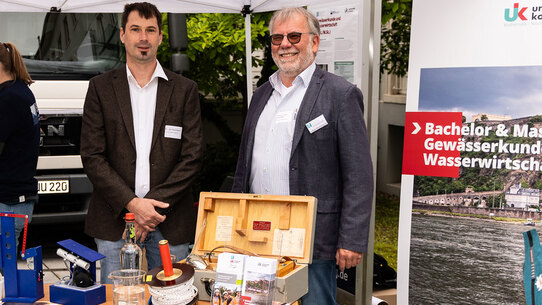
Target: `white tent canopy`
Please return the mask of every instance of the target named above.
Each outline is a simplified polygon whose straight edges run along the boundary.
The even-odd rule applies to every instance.
[[[311,4],[321,4],[330,2],[319,0],[314,1],[306,0],[199,0],[147,0],[147,2],[155,4],[161,12],[182,13],[241,13],[245,5],[249,6],[251,11],[256,12],[260,12],[276,10],[285,7],[305,6]],[[122,12],[125,4],[139,1],[133,0],[128,1],[122,0],[21,0],[0,0],[0,11],[7,12],[45,12],[55,8],[67,13],[115,12]]]
[[[271,11],[286,7],[294,7],[305,6],[309,4],[321,4],[330,2],[323,0],[227,0],[204,0],[200,1],[194,0],[148,0],[146,1],[155,4],[161,12],[176,13],[243,13],[245,16],[245,25],[247,92],[247,96],[249,104],[251,99],[253,90],[252,85],[252,57],[250,12],[258,12]],[[66,13],[118,12],[122,12],[125,4],[139,1],[133,0],[128,1],[124,0],[69,0],[0,0],[0,12],[41,12],[58,11]]]

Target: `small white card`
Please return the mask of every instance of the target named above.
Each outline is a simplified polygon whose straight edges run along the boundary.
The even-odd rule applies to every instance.
[[[323,114],[321,115],[309,122],[305,124],[308,130],[311,134],[323,127],[327,125],[329,124],[323,115]]]
[[[165,132],[164,137],[169,138],[177,139],[181,139],[182,137],[182,127],[179,126],[167,125],[165,127]]]
[[[223,241],[227,242],[231,241],[233,225],[233,217],[231,216],[218,216],[217,218],[217,222],[215,236],[215,240],[218,241]]]
[[[305,228],[291,228],[288,230],[283,230],[275,229],[274,233],[272,254],[275,255],[280,256],[303,257],[304,250],[305,232]]]
[[[292,121],[293,119],[293,112],[291,111],[285,111],[281,112],[277,112],[275,116],[275,122],[278,123],[287,123]]]

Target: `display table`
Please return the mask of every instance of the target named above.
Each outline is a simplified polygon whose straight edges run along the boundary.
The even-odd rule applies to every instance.
[[[106,302],[102,304],[113,304],[113,297],[112,284],[105,284],[106,290]],[[45,284],[47,285],[44,285],[44,298],[41,299],[39,303],[42,304],[47,304],[49,300],[49,284]],[[147,301],[151,297],[146,284],[145,288],[146,286],[145,296]],[[209,302],[203,301],[198,301],[198,305],[209,305]]]
[[[106,288],[106,302],[102,304],[111,305],[113,304],[113,297],[112,284],[105,284]],[[40,299],[40,301],[36,303],[39,304],[49,304],[49,284],[45,284],[47,285],[44,285],[44,298]],[[147,301],[151,297],[146,284],[145,288],[146,286],[145,296]],[[211,302],[203,301],[198,301],[198,305],[209,305],[210,303]],[[298,302],[296,302],[292,305],[297,305]]]

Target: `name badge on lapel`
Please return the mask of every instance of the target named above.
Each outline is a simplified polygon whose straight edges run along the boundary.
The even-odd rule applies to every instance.
[[[328,123],[323,114],[321,115],[309,122],[305,124],[308,130],[311,134],[325,126],[329,124]]]
[[[167,125],[165,127],[165,132],[164,137],[168,138],[177,139],[181,139],[182,137],[182,127],[179,126]]]

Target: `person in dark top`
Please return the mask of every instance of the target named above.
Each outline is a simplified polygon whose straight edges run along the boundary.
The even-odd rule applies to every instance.
[[[36,173],[40,142],[39,114],[34,95],[28,87],[33,82],[27,71],[19,52],[13,44],[0,42],[0,212],[9,212],[27,215],[30,222],[34,206],[37,202],[37,181],[34,177]],[[23,229],[25,220],[21,218],[15,218],[15,234],[18,248],[18,240],[20,233]]]

